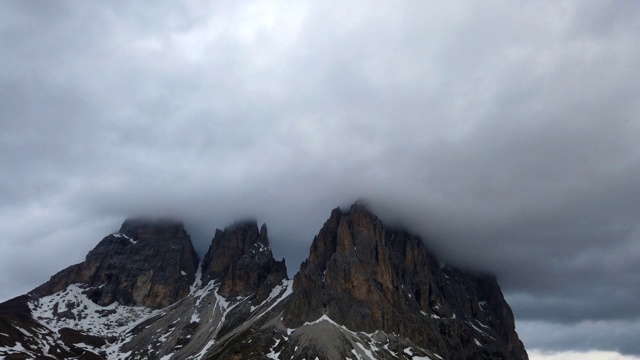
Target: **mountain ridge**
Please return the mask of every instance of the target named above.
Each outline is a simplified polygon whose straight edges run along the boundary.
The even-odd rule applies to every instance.
[[[254,221],[241,221],[216,232],[201,262],[182,223],[168,220],[127,219],[118,232],[107,236],[88,254],[84,262],[66,268],[26,295],[0,304],[0,335],[0,354],[9,359],[36,355],[40,358],[73,357],[91,359],[215,359],[269,358],[292,359],[374,358],[387,359],[528,359],[524,346],[518,338],[512,313],[494,276],[476,276],[439,263],[418,237],[402,229],[387,226],[361,203],[355,203],[347,210],[335,208],[312,242],[308,256],[292,280],[288,278],[285,260],[276,261],[270,249],[267,227]]]

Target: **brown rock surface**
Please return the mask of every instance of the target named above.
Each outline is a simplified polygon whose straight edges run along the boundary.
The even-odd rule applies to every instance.
[[[312,244],[309,258],[301,265],[300,272],[294,277],[293,294],[284,314],[284,322],[287,327],[295,328],[326,315],[334,321],[354,331],[372,332],[380,329],[389,334],[395,333],[410,339],[423,347],[450,359],[470,359],[488,356],[504,359],[527,359],[526,353],[514,330],[513,316],[501,293],[494,277],[470,275],[449,267],[442,268],[435,257],[426,249],[421,239],[402,230],[386,228],[380,220],[360,204],[354,204],[347,213],[335,208]],[[490,327],[476,330],[486,324]]]

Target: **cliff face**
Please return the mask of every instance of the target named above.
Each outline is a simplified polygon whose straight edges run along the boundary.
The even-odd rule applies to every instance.
[[[200,267],[189,236],[181,224],[169,221],[127,220],[118,232],[107,236],[88,254],[85,261],[61,271],[29,294],[0,304],[0,334],[0,357],[10,359],[35,358],[128,359],[250,359],[257,358],[306,359],[366,358],[387,359],[527,359],[527,354],[515,331],[513,315],[501,292],[495,276],[471,274],[440,264],[418,237],[404,230],[389,227],[363,206],[356,203],[347,211],[335,209],[312,242],[308,257],[293,280],[288,279],[284,261],[274,261],[265,224],[259,229],[255,222],[241,222],[217,231]]]
[[[83,284],[94,289],[88,296],[99,305],[108,305],[115,302],[125,305],[139,305],[157,309],[165,307],[186,296],[189,292],[189,285],[193,283],[198,265],[198,257],[182,224],[167,220],[151,221],[140,219],[129,219],[122,224],[119,232],[106,236],[86,257],[85,261],[61,271],[44,284],[32,291],[31,295],[38,296],[51,295],[75,283]]]
[[[469,275],[452,268],[441,268],[436,258],[427,251],[421,239],[402,230],[386,228],[380,220],[360,204],[354,204],[346,213],[336,208],[313,241],[308,260],[304,262],[294,280],[293,294],[284,314],[284,323],[289,327],[297,327],[325,316],[351,330],[371,333],[377,330],[398,334],[448,359],[467,359],[491,356],[513,359],[526,359],[527,355],[515,332],[513,316],[505,301],[494,277]]]
[[[246,222],[234,224],[224,230],[217,230],[208,251],[205,256],[203,264],[203,276],[206,281],[216,279],[221,283],[219,293],[226,297],[232,297],[256,295],[255,301],[261,302],[268,296],[272,288],[287,278],[286,267],[284,259],[279,262],[274,260],[269,244],[266,225],[262,225],[259,231],[256,222]]]

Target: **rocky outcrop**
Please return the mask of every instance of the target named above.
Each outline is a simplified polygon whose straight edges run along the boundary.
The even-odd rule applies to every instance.
[[[260,229],[254,221],[239,222],[215,233],[198,273],[198,261],[189,237],[181,224],[170,221],[126,220],[119,232],[105,237],[87,256],[85,261],[62,271],[27,295],[0,304],[0,358],[159,359],[220,359],[267,358],[306,359],[365,358],[388,359],[504,359],[527,360],[527,354],[515,331],[513,315],[494,276],[467,272],[439,263],[420,238],[404,230],[387,226],[364,206],[356,203],[347,210],[335,209],[312,242],[309,256],[293,280],[288,280],[285,263],[273,259],[265,224]]]
[[[226,297],[242,297],[255,295],[255,302],[261,302],[268,296],[274,286],[278,285],[288,276],[284,259],[280,261],[274,260],[269,244],[266,225],[262,225],[259,231],[256,222],[249,221],[234,224],[222,230],[217,229],[208,251],[205,256],[203,263],[203,283],[213,280],[220,282],[219,293]]]
[[[87,255],[85,261],[63,270],[55,275],[47,282],[34,290],[30,294],[37,297],[53,294],[75,283],[83,284],[92,289],[88,296],[98,304],[107,305],[116,302],[125,305],[138,305],[153,308],[163,308],[186,296],[189,292],[189,287],[194,281],[198,263],[198,258],[189,236],[181,223],[168,220],[129,219],[124,222],[118,232],[107,236]]]
[[[425,247],[421,239],[403,230],[388,228],[361,204],[354,204],[346,213],[336,208],[312,243],[309,258],[301,266],[300,271],[294,278],[293,295],[284,313],[284,325],[295,328],[324,316],[352,330],[370,333],[380,329],[388,334],[398,334],[448,359],[473,359],[478,358],[527,359],[526,353],[514,330],[513,316],[501,293],[494,277],[469,275],[452,268],[442,267],[434,256]]]
[[[25,294],[0,304],[0,348],[0,359],[22,359],[33,358],[36,354],[38,359],[48,359],[73,358],[91,359],[91,355],[96,355],[75,346],[73,342],[68,342],[66,338],[60,338],[55,332],[33,319],[28,305],[29,297]],[[50,340],[46,343],[47,352],[42,352],[42,342],[38,341],[38,337]],[[17,351],[13,352],[7,350],[17,348],[24,351],[21,353]],[[24,356],[25,353],[31,356]],[[79,357],[86,353],[83,357]]]

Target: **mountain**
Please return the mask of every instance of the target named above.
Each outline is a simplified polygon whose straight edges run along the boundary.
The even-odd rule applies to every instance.
[[[37,298],[57,293],[72,284],[80,283],[94,290],[88,295],[96,304],[106,306],[116,301],[122,305],[135,306],[143,306],[155,309],[163,308],[187,296],[191,285],[195,280],[195,275],[198,265],[198,258],[190,239],[182,224],[166,220],[153,221],[137,219],[125,221],[118,232],[107,236],[88,254],[84,262],[70,267],[53,276],[50,280],[32,291],[31,295]]]
[[[312,243],[308,259],[303,262],[293,280],[288,279],[285,262],[273,259],[266,226],[250,221],[239,222],[216,231],[203,261],[199,261],[183,224],[168,220],[132,219],[125,221],[118,232],[107,236],[87,255],[85,261],[63,270],[29,293],[0,304],[0,357],[8,359],[54,359],[65,358],[88,359],[415,359],[529,359],[515,331],[513,315],[501,292],[495,277],[468,273],[439,263],[420,238],[402,229],[387,226],[364,206],[356,203],[347,210],[334,209]]]
[[[217,230],[215,236],[203,262],[203,276],[204,282],[218,280],[220,284],[219,293],[225,297],[245,297],[255,294],[255,301],[262,301],[267,298],[273,288],[287,278],[287,271],[284,259],[278,262],[273,259],[269,245],[266,225],[262,225],[259,232],[256,224],[251,222],[236,223],[225,231]]]

